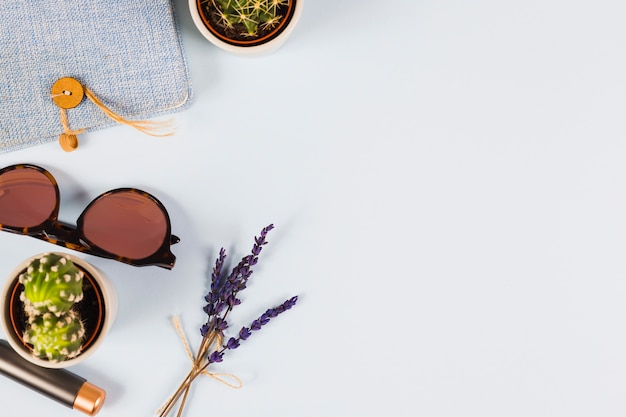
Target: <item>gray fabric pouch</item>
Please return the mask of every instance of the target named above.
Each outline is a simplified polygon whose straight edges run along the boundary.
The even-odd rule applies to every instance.
[[[88,88],[107,108],[129,120],[145,119],[182,110],[190,104],[192,92],[188,70],[172,0],[110,0],[88,1],[62,0],[12,0],[0,2],[0,118],[0,153],[57,140],[63,131],[59,108],[51,98],[51,87],[59,78],[72,77]],[[96,130],[116,123],[90,100],[83,100],[79,105],[66,111],[66,123],[73,130]]]

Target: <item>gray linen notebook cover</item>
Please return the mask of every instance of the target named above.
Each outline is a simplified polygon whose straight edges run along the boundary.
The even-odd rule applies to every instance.
[[[187,66],[172,1],[168,0],[12,0],[0,2],[0,153],[57,140],[63,131],[60,119],[60,110],[51,99],[51,88],[55,81],[64,77],[72,77],[88,88],[112,111],[130,120],[145,119],[181,110],[187,107],[191,100],[191,88]],[[89,100],[83,100],[77,107],[67,110],[67,122],[72,130],[84,129],[88,131],[116,124]]]

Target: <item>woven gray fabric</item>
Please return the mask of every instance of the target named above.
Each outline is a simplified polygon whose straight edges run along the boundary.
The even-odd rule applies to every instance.
[[[131,120],[144,119],[184,109],[191,102],[191,88],[187,66],[171,0],[112,0],[86,1],[64,0],[12,0],[0,2],[0,139],[0,152],[6,152],[58,139],[63,130],[60,119],[60,109],[52,102],[50,90],[55,81],[63,77],[73,77],[88,88],[109,108],[120,115]],[[115,123],[90,101],[85,98],[76,108],[67,110],[69,128],[93,130],[109,126]]]

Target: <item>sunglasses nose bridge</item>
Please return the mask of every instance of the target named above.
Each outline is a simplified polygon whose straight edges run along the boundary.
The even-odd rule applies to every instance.
[[[53,237],[58,241],[63,242],[64,246],[70,248],[81,247],[81,248],[86,246],[79,237],[77,233],[77,228],[71,224],[56,220],[52,221],[49,230],[45,232],[48,237]]]

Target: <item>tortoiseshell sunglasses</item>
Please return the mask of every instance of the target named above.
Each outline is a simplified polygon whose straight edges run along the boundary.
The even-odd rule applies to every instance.
[[[30,164],[19,164],[0,169],[0,230],[26,235],[77,251],[115,260],[135,266],[144,266],[153,265],[172,270],[175,263],[175,256],[171,253],[170,245],[180,242],[179,238],[171,233],[170,219],[166,210],[160,201],[146,192],[132,188],[120,188],[103,193],[92,201],[81,214],[75,226],[58,220],[60,201],[60,194],[56,180],[46,169]]]

